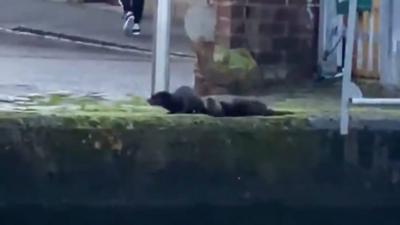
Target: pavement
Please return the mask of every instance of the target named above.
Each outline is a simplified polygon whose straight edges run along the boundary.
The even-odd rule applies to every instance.
[[[28,32],[43,35],[62,37],[78,41],[90,43],[95,43],[107,46],[115,46],[127,49],[134,49],[145,52],[151,52],[152,48],[153,27],[153,19],[148,17],[144,18],[142,24],[142,35],[133,37],[128,37],[123,34],[122,29],[121,9],[117,6],[111,6],[104,4],[77,4],[67,3],[62,0],[0,0],[0,28],[18,31]],[[190,46],[190,42],[184,31],[183,24],[172,24],[171,31],[171,52],[176,55],[186,57],[192,57],[193,55]]]
[[[135,37],[128,37],[123,34],[122,27],[121,8],[104,4],[75,4],[67,3],[63,0],[0,0],[0,95],[19,95],[35,93],[43,94],[48,92],[61,91],[67,91],[76,94],[95,92],[105,93],[109,98],[117,98],[129,95],[133,95],[145,97],[150,95],[152,38],[153,22],[152,18],[145,17],[142,24],[143,35]],[[171,60],[171,90],[181,85],[193,85],[193,58],[189,57],[191,53],[189,39],[185,36],[183,25],[173,24],[171,31],[171,52],[176,55]]]
[[[15,96],[19,96],[27,94],[45,94],[49,92],[67,91],[73,94],[101,93],[112,99],[117,99],[132,95],[146,97],[150,96],[151,72],[151,60],[149,55],[145,54],[118,51],[49,39],[37,36],[21,35],[0,31],[0,97]],[[179,59],[173,58],[171,62],[171,89],[173,90],[182,85],[193,85],[193,61],[188,59]]]

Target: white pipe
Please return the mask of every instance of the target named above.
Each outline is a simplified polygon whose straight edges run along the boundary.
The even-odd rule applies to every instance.
[[[156,22],[155,37],[153,51],[153,61],[152,84],[152,93],[160,91],[169,91],[170,73],[170,40],[171,18],[171,0],[157,0]]]
[[[351,102],[353,105],[377,105],[388,106],[386,105],[396,106],[396,105],[400,106],[400,99],[398,98],[353,98],[352,97]]]

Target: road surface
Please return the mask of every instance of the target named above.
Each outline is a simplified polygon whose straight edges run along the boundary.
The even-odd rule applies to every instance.
[[[86,46],[38,37],[14,34],[0,31],[0,94],[17,95],[29,93],[43,93],[51,91],[69,91],[75,93],[102,92],[114,98],[131,94],[144,97],[150,95],[151,69],[151,58],[147,55],[138,54]],[[193,61],[185,59],[174,59],[171,65],[171,88],[173,89],[181,85],[193,85]]]

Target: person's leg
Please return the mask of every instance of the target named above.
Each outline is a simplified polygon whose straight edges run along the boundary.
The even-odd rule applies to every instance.
[[[127,12],[132,12],[133,14],[132,0],[119,0],[123,8],[124,14],[129,13]]]
[[[133,12],[135,19],[135,23],[140,23],[142,19],[144,7],[144,0],[133,0]]]
[[[124,32],[128,35],[131,31],[134,25],[134,20],[133,9],[132,0],[120,0],[121,3],[123,8],[124,14],[124,21],[123,28]]]
[[[133,27],[132,32],[134,35],[139,35],[141,32],[140,23],[142,19],[144,7],[144,0],[133,0],[133,9],[134,19],[134,23]]]

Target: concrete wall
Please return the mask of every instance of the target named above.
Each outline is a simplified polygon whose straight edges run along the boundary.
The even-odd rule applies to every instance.
[[[360,129],[353,129],[347,140],[338,134],[338,129],[331,130],[323,128],[328,120],[308,122],[309,120],[302,117],[230,119],[223,120],[177,117],[134,117],[101,117],[101,121],[80,118],[62,117],[2,118],[0,125],[0,206],[5,207],[15,205],[43,205],[52,207],[75,206],[96,206],[164,207],[183,206],[188,207],[199,204],[234,206],[242,206],[254,203],[267,203],[275,202],[288,206],[303,207],[307,206],[368,208],[391,206],[400,206],[399,142],[400,130],[376,130],[363,123]],[[126,124],[133,128],[126,129]]]

